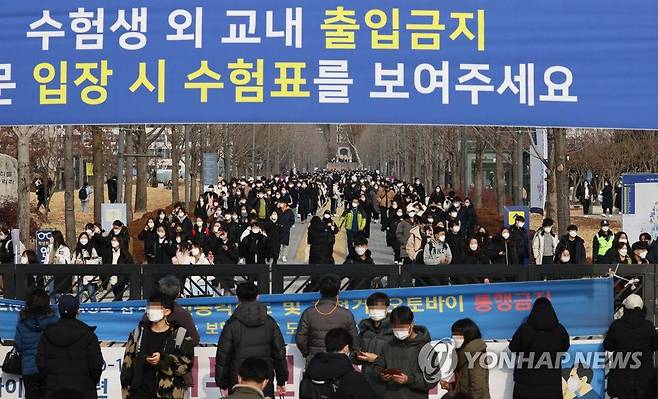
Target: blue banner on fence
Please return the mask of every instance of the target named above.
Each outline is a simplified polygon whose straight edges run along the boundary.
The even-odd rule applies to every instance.
[[[374,3],[349,0],[333,3],[304,0],[284,0],[273,3],[263,0],[222,1],[128,0],[106,1],[26,0],[3,3],[3,26],[0,32],[0,124],[92,124],[247,122],[395,123],[657,128],[658,46],[658,2],[651,0],[620,1],[612,0],[546,0],[470,1],[388,0]]]
[[[433,338],[450,337],[450,326],[458,319],[471,318],[479,325],[486,339],[511,338],[515,330],[528,314],[535,299],[542,296],[549,297],[553,303],[560,319],[572,336],[600,335],[605,333],[613,317],[613,287],[611,279],[582,279],[559,281],[486,284],[390,289],[384,290],[391,298],[391,306],[406,305],[414,311],[416,324],[428,327]],[[97,333],[100,339],[107,341],[124,341],[143,316],[145,301],[128,301],[110,303],[82,305],[80,318],[88,324],[97,326]],[[199,331],[202,343],[216,343],[224,323],[231,316],[237,305],[235,297],[180,299],[179,303],[190,310]],[[317,294],[296,294],[262,295],[259,300],[268,305],[269,313],[278,323],[287,342],[294,342],[294,335],[302,312],[319,298]],[[12,339],[18,311],[23,304],[17,301],[1,300],[0,305],[0,339]],[[366,298],[375,291],[364,290],[342,292],[339,300],[341,305],[349,308],[354,314],[357,322],[366,317]],[[573,306],[582,303],[596,304],[596,306]]]

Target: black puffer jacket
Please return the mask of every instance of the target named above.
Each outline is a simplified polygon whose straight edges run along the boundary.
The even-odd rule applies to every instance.
[[[520,365],[525,367],[516,367],[514,373],[515,384],[514,393],[514,399],[562,399],[562,380],[560,363],[556,360],[559,353],[567,351],[570,345],[568,332],[559,322],[553,306],[548,299],[542,297],[536,300],[527,321],[519,326],[512,339],[509,346],[510,351],[516,354],[517,358],[522,355],[528,360],[532,353],[537,354],[550,353],[550,364],[558,367],[550,367],[544,361],[536,367],[529,367],[527,360]],[[539,363],[541,355],[535,355],[535,362]]]
[[[94,332],[95,327],[91,327],[76,319],[64,318],[46,328],[42,335],[37,354],[37,364],[40,374],[46,377],[46,397],[63,388],[73,388],[78,390],[84,395],[85,399],[97,399],[96,385],[100,380],[104,362],[98,339]]]
[[[362,320],[359,324],[359,336],[354,347],[361,351],[381,355],[385,345],[394,340],[392,327],[388,318],[381,321],[378,327],[370,318]],[[383,396],[385,389],[385,385],[379,376],[380,370],[372,364],[368,363],[362,363],[362,370],[367,380],[379,395]]]
[[[610,397],[648,399],[656,396],[656,380],[655,369],[653,365],[653,352],[658,350],[658,335],[653,324],[644,318],[642,312],[638,310],[629,310],[625,309],[622,318],[613,322],[608,331],[603,343],[604,349],[613,353],[614,358],[624,359],[624,356],[630,356],[636,352],[643,354],[639,357],[640,365],[639,369],[631,369],[631,364],[624,368],[619,367],[611,368],[608,377],[607,392]]]
[[[309,264],[332,264],[332,255],[329,251],[329,242],[333,239],[333,235],[327,228],[326,224],[321,222],[317,223],[313,223],[309,226],[307,242],[310,246],[309,255]]]
[[[286,346],[279,327],[275,320],[267,314],[267,306],[258,302],[245,302],[238,306],[235,312],[226,323],[220,337],[216,355],[215,380],[218,386],[224,389],[230,388],[237,384],[238,369],[244,360],[250,357],[256,357],[261,358],[268,362],[275,372],[277,385],[285,385],[288,378],[288,372],[286,354]],[[265,391],[266,396],[273,397],[273,376],[269,376],[270,383]]]
[[[343,399],[376,399],[382,397],[375,393],[363,374],[354,369],[350,360],[347,356],[341,353],[318,353],[311,361],[306,370],[304,378],[307,380],[301,384],[300,391],[300,399],[312,399],[315,397],[306,392],[304,388],[309,381],[328,381],[336,379],[338,383],[337,397]]]
[[[416,337],[407,339],[403,341],[396,339],[392,340],[383,347],[382,355],[375,364],[388,369],[397,369],[401,371],[409,377],[407,385],[399,385],[391,381],[386,384],[385,399],[428,399],[428,392],[437,384],[427,382],[419,365],[418,358],[420,352],[424,345],[431,341],[430,333],[424,326],[413,326]]]
[[[295,341],[302,355],[309,361],[312,356],[318,353],[325,351],[325,337],[327,332],[335,328],[343,328],[350,332],[355,340],[357,336],[355,320],[350,310],[339,306],[336,298],[322,298],[315,305],[308,308],[303,312],[296,332]]]

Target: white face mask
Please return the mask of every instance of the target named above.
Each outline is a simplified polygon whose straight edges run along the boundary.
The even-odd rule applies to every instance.
[[[472,251],[476,251],[478,249],[478,245],[476,244],[470,244],[469,247]]]
[[[157,233],[160,238],[164,238],[166,234],[165,232],[159,232]]]
[[[113,231],[115,235],[119,235],[121,231],[121,229],[120,228],[117,228],[113,229]]]
[[[88,240],[86,239],[80,239],[79,243],[83,246],[87,245],[88,244]]]
[[[460,227],[459,226],[455,226],[452,228],[453,232],[458,233],[460,231]]]
[[[193,256],[199,256],[200,252],[201,251],[197,248],[195,248],[191,250],[192,257]]]
[[[395,214],[399,217],[402,217],[403,215],[403,213],[401,212],[399,212]]]
[[[458,349],[462,347],[464,343],[464,337],[462,336],[453,335],[452,338],[453,343],[455,348]]]
[[[85,231],[88,236],[92,236],[93,235],[93,231],[91,230],[85,230]]]
[[[220,227],[216,226],[213,228],[213,232],[216,233],[220,231]]]
[[[645,252],[641,252],[639,255],[641,259],[645,259],[647,255],[647,254],[646,250]]]
[[[562,263],[568,263],[570,261],[570,257],[568,256],[562,256],[561,259]]]
[[[21,256],[21,264],[28,264],[28,260],[27,256]]]
[[[261,230],[258,228],[252,228],[252,230],[251,230],[253,234],[260,234]]]
[[[627,239],[623,238],[619,238],[621,239],[617,240],[621,243],[627,243]]]
[[[450,215],[452,218],[456,218],[457,217],[457,213],[455,212],[451,212]]]
[[[627,256],[627,249],[620,249],[619,251],[619,255],[623,257]]]
[[[438,241],[443,242],[445,242],[445,235],[442,235],[438,237]]]
[[[156,323],[164,319],[164,309],[147,309],[147,316],[150,322],[155,323]]]
[[[119,246],[119,242],[115,241],[111,241],[111,244],[112,248],[118,248]]]
[[[324,217],[326,219],[331,219],[331,214],[325,214]]]
[[[366,253],[366,248],[364,247],[355,247],[355,251],[357,255],[362,256]]]
[[[575,238],[577,235],[577,231],[569,231],[569,236],[573,238]]]
[[[202,227],[203,225],[203,221],[197,221],[196,224],[198,227]]]
[[[270,218],[272,222],[276,222],[278,220],[278,216],[274,216],[274,215],[270,217]]]
[[[148,224],[148,228],[152,229],[154,227],[154,223],[153,222],[149,222]]]
[[[518,222],[516,223],[517,227],[522,228],[524,227],[525,223],[523,222]]]
[[[352,205],[353,209],[354,208],[358,207],[359,203],[357,202],[353,202]]]
[[[503,234],[502,232],[502,236],[505,240],[509,239],[509,235],[510,236],[508,232],[504,232]]]
[[[414,218],[416,214],[415,212],[410,212],[409,215],[410,218]]]
[[[385,319],[387,314],[386,309],[371,309],[373,310],[369,310],[368,314],[371,320],[375,321],[377,322]]]
[[[428,220],[427,220],[429,224],[433,224],[434,220],[433,218],[428,218]]]
[[[394,336],[399,340],[406,340],[410,335],[409,330],[407,329],[393,329]]]
[[[604,232],[608,232],[609,231],[609,227],[608,226],[604,226],[600,229]]]
[[[543,230],[546,233],[550,233],[551,231],[551,227],[544,227]]]
[[[581,379],[580,381],[576,376],[570,376],[567,383],[569,391],[573,393],[576,393],[580,387],[581,383]]]

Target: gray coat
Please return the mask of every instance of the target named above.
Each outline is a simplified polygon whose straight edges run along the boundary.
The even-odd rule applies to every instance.
[[[382,320],[379,327],[375,327],[374,323],[370,318],[362,320],[359,324],[359,336],[355,344],[355,348],[364,352],[373,353],[381,355],[385,345],[394,340],[395,340],[389,318]],[[366,363],[361,363],[364,376],[379,396],[383,397],[385,389],[385,383],[379,378],[380,370],[374,364]]]
[[[325,345],[324,340],[327,332],[335,328],[343,328],[350,332],[355,340],[357,336],[355,320],[351,311],[337,305],[337,300],[329,298],[321,298],[315,305],[308,308],[302,314],[295,337],[295,342],[302,355],[307,359],[307,363],[316,353],[325,352]]]
[[[406,244],[411,234],[411,231],[414,226],[407,220],[403,219],[398,223],[395,235],[397,239],[400,243],[401,257],[409,257],[406,250]]]

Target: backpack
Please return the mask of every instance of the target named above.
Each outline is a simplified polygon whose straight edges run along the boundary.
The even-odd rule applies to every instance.
[[[86,200],[88,197],[88,195],[86,187],[82,187],[81,189],[80,187],[79,193],[78,195],[80,200]]]
[[[338,395],[339,389],[340,389],[339,378],[335,378],[323,381],[318,381],[310,379],[305,372],[299,387],[299,399],[340,399]]]
[[[437,265],[441,263],[445,256],[444,251],[441,244],[435,245],[429,242],[425,246],[423,252],[423,258],[424,264],[429,265]]]
[[[187,333],[186,329],[182,327],[178,327],[176,332],[175,343],[175,350],[179,350],[184,340]],[[133,340],[136,344],[136,352],[138,352],[141,347],[142,339],[142,327],[138,325],[134,330],[132,334],[133,336]]]

